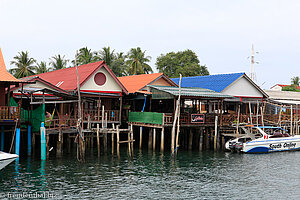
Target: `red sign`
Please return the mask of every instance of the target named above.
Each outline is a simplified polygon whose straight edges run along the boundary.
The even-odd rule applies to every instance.
[[[191,123],[204,123],[205,121],[205,114],[191,114]]]

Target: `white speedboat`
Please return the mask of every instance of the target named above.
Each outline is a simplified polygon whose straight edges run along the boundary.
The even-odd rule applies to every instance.
[[[251,131],[244,128],[243,129],[246,133],[246,135],[230,140],[226,142],[225,147],[227,150],[248,153],[265,153],[283,151],[300,150],[300,135],[291,136],[283,129],[279,127],[251,127],[255,130]],[[267,131],[263,131],[264,128]]]
[[[6,166],[12,162],[17,158],[18,158],[18,155],[14,154],[7,153],[3,152],[0,151],[0,170],[4,168]]]

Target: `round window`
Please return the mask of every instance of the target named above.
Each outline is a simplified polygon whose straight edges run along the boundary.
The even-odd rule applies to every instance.
[[[101,72],[97,73],[94,77],[94,80],[96,84],[100,86],[104,85],[106,81],[106,77],[105,74],[104,74]]]

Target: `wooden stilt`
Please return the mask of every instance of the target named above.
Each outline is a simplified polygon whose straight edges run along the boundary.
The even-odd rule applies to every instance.
[[[50,137],[48,133],[46,136],[46,155],[47,159],[49,159],[49,155],[50,151],[49,153],[50,146],[49,148]]]
[[[103,145],[104,153],[107,153],[107,134],[106,130],[104,130],[103,141]]]
[[[59,157],[61,157],[62,153],[62,145],[63,141],[62,130],[60,127],[59,131],[57,145],[57,154],[55,154]]]
[[[214,132],[215,130],[214,139],[214,150],[217,150],[217,144],[218,130],[218,116],[216,116],[215,119],[215,128]]]
[[[133,136],[133,126],[132,124],[130,130],[130,134],[131,138],[130,136],[131,143],[130,141],[131,147],[131,151],[132,157],[134,153],[133,144],[133,139],[134,141]]]
[[[98,153],[98,157],[100,157],[100,133],[98,132],[100,132],[99,128],[99,124],[97,122],[97,127],[96,131],[97,137],[97,145]]]
[[[35,138],[36,134],[34,133],[32,133],[32,152],[34,157],[35,153],[35,144],[36,146]]]
[[[164,152],[164,126],[161,131],[161,149],[160,147],[161,152]]]
[[[143,148],[142,147],[142,135],[143,127],[140,127],[140,132],[139,145],[139,149]]]
[[[119,140],[120,142],[119,137],[119,126],[118,124],[116,128],[117,130],[117,157],[120,158],[119,145]]]
[[[131,157],[131,146],[130,141],[131,135],[129,130],[128,135],[128,152]]]
[[[210,147],[209,141],[209,137],[210,131],[208,127],[205,132],[205,145],[206,149],[209,149]]]
[[[152,130],[150,127],[149,132],[148,148],[150,150],[152,147]]]
[[[153,128],[153,151],[155,151],[156,141],[156,130],[157,129]]]
[[[204,135],[203,129],[200,129],[199,134],[200,134],[199,141],[199,151],[203,151],[203,133]]]
[[[114,132],[112,132],[111,135],[111,141],[112,151],[112,155],[114,155]],[[115,124],[112,124],[113,130],[115,130]]]
[[[189,136],[189,143],[188,150],[192,150],[193,144],[193,133],[192,129],[190,129]]]
[[[68,149],[68,153],[71,153],[71,141],[70,134],[71,133],[67,134],[67,143]]]

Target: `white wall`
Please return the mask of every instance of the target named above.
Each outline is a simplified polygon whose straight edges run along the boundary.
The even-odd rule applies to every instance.
[[[235,82],[233,83],[222,91],[223,94],[226,94],[234,96],[249,97],[263,97],[263,94],[255,87],[244,77],[242,77]]]
[[[104,67],[101,67],[98,71],[93,74],[84,84],[85,85],[82,85],[80,89],[83,90],[88,90],[105,91],[111,91],[122,92],[122,90],[120,86],[118,84]],[[104,73],[106,77],[106,81],[104,85],[100,86],[95,83],[94,80],[94,76],[99,72],[100,72]]]
[[[270,90],[278,91],[282,91],[282,87],[278,85],[274,85],[276,86],[273,86]]]

